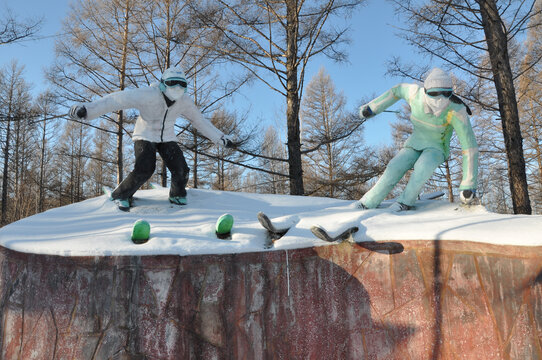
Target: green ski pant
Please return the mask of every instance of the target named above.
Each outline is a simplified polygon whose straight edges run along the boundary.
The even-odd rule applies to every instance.
[[[409,147],[405,147],[389,162],[383,174],[376,184],[362,197],[361,202],[368,208],[375,208],[381,203],[409,169],[414,168],[407,185],[397,201],[409,206],[413,206],[424,185],[431,177],[437,167],[445,161],[444,154],[440,150],[429,148],[419,151]]]

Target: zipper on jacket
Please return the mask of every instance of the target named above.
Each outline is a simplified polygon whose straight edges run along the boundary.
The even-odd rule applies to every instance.
[[[165,125],[166,118],[169,110],[169,108],[167,108],[164,116],[163,119],[161,131],[161,138],[160,136],[161,142],[163,142],[163,136]]]
[[[165,125],[166,118],[170,107],[176,102],[172,100],[171,100],[162,92],[161,92],[167,107],[166,110],[164,117],[163,116],[162,126],[160,138],[161,142],[163,142],[163,136]]]

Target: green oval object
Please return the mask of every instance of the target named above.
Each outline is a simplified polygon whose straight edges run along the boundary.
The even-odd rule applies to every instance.
[[[137,244],[141,244],[147,242],[149,238],[150,234],[150,225],[146,220],[140,219],[135,222],[133,226],[132,234],[131,238],[133,242]]]
[[[217,234],[226,234],[230,233],[233,226],[234,220],[233,216],[230,214],[226,213],[219,217],[216,223],[216,225],[215,229]]]

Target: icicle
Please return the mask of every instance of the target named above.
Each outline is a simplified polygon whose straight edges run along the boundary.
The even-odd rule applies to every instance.
[[[289,268],[288,251],[286,248],[286,256],[287,274],[287,292],[288,298],[290,295],[290,281]]]

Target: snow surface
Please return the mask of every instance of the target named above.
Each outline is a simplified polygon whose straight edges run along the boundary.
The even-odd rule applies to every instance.
[[[65,256],[99,256],[168,254],[187,255],[237,253],[282,250],[327,245],[331,244],[316,238],[309,229],[314,225],[321,225],[333,236],[352,226],[358,226],[359,230],[354,236],[355,241],[433,240],[458,240],[500,244],[532,246],[542,245],[542,216],[506,215],[491,213],[481,206],[464,208],[444,200],[430,200],[418,201],[415,210],[395,214],[386,208],[390,203],[384,203],[382,208],[363,211],[355,208],[354,202],[327,198],[259,194],[188,189],[188,206],[171,205],[167,200],[168,188],[140,190],[135,194],[135,205],[130,212],[122,212],[105,195],[74,204],[50,210],[0,228],[0,245],[16,251]],[[266,213],[278,227],[293,225],[285,236],[276,241],[272,249],[264,250],[267,234],[256,218],[259,211]],[[231,240],[218,240],[214,234],[215,221],[224,213],[231,213],[235,219]],[[130,238],[133,223],[139,219],[146,219],[151,225],[151,238],[147,243],[140,245],[133,244]]]

